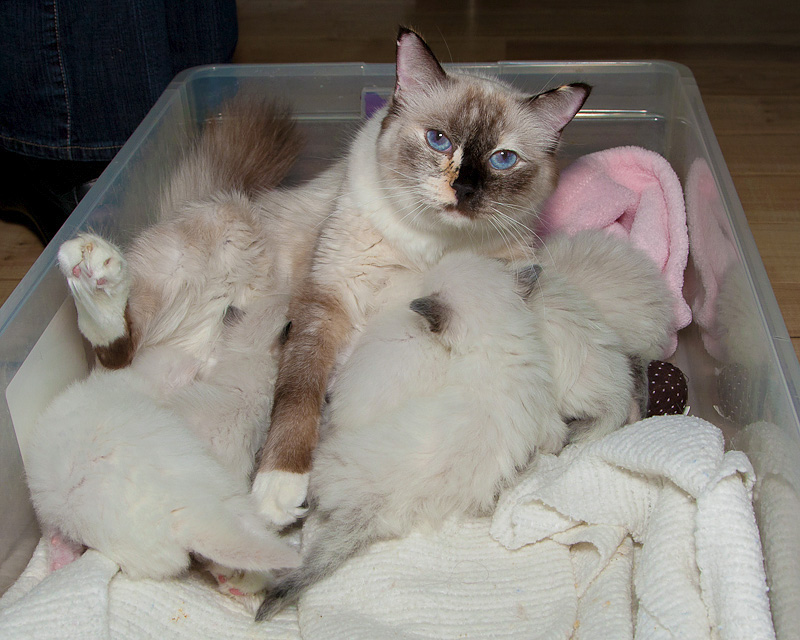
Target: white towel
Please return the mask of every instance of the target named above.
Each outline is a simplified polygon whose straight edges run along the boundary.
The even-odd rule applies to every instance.
[[[601,640],[633,638],[774,639],[759,540],[751,503],[754,476],[748,459],[738,451],[724,452],[722,435],[715,426],[693,417],[655,417],[625,428],[595,443],[568,447],[558,456],[542,456],[517,486],[502,496],[493,519],[447,522],[440,531],[377,544],[304,593],[298,609],[289,609],[267,625],[255,625],[247,608],[220,595],[198,578],[160,583],[128,581],[111,562],[91,552],[72,565],[42,580],[33,562],[17,585],[0,602],[0,638],[252,638],[356,639],[486,637],[500,638]]]
[[[800,628],[800,609],[797,595],[800,591],[800,469],[793,455],[798,447],[798,433],[793,429],[762,421],[749,425],[737,435],[735,442],[753,452],[750,459],[757,473],[757,482],[754,488],[754,507],[759,519],[765,564],[769,572],[770,598],[774,624],[779,638],[797,638]]]
[[[286,611],[268,624],[254,623],[254,613],[258,602],[238,602],[217,592],[214,587],[195,574],[182,580],[156,581],[132,581],[120,572],[118,566],[100,553],[90,550],[76,561],[49,575],[46,545],[43,538],[24,573],[0,601],[0,638],[7,640],[139,640],[155,638],[166,640],[214,638],[224,640],[259,638],[282,640],[300,639],[295,612]]]

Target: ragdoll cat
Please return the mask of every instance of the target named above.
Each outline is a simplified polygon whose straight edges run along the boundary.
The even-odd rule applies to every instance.
[[[413,527],[435,526],[451,514],[490,514],[499,490],[511,482],[536,451],[555,453],[566,443],[597,439],[644,416],[647,396],[644,365],[668,347],[674,322],[668,287],[653,261],[627,241],[597,230],[551,237],[541,247],[542,264],[520,266],[515,270],[497,260],[459,252],[448,254],[424,276],[423,295],[406,306],[389,305],[370,320],[332,382],[320,444],[314,456],[309,488],[312,507],[309,542],[304,541],[303,564],[270,589],[257,617],[263,620],[297,598],[302,590],[334,571],[341,563],[377,539],[405,536]]]
[[[267,443],[262,448],[252,490],[264,514],[276,524],[287,524],[302,514],[323,400],[329,377],[346,355],[349,342],[375,311],[393,297],[384,288],[405,273],[418,273],[436,263],[443,255],[458,249],[506,259],[529,258],[539,206],[554,188],[557,172],[555,156],[561,133],[583,104],[590,90],[585,84],[571,84],[532,97],[496,80],[445,72],[419,35],[402,28],[398,36],[396,85],[390,104],[362,127],[341,165],[344,176],[340,195],[322,223],[307,276],[298,286],[290,304],[291,330],[281,356]]]
[[[94,348],[102,369],[65,391],[40,420],[28,472],[35,507],[45,529],[56,529],[73,542],[93,546],[113,558],[132,576],[172,576],[187,566],[191,550],[221,564],[211,568],[234,591],[231,569],[266,569],[293,564],[297,555],[271,534],[247,493],[254,456],[263,441],[277,367],[277,352],[283,339],[293,269],[301,266],[303,251],[295,249],[312,234],[292,232],[293,224],[310,224],[311,214],[295,223],[291,213],[321,210],[323,180],[291,197],[297,211],[282,207],[288,219],[277,227],[256,201],[285,197],[272,189],[289,169],[301,143],[284,111],[245,96],[224,107],[223,117],[211,120],[163,189],[158,223],[144,231],[123,256],[117,248],[97,236],[84,234],[60,247],[59,264],[76,302],[80,330]]]
[[[503,262],[457,251],[447,255],[425,275],[419,291],[423,295],[409,303],[388,305],[369,321],[331,387],[319,447],[315,451],[309,490],[312,510],[303,528],[312,530],[308,540],[304,532],[303,565],[279,579],[268,591],[257,617],[264,620],[298,598],[302,590],[334,571],[341,563],[377,540],[403,536],[415,527],[435,528],[449,516],[489,514],[499,494],[528,463],[536,451],[559,452],[568,431],[557,409],[551,382],[551,359],[542,329],[542,318],[526,308],[525,299],[535,290],[538,267],[510,271]]]
[[[553,385],[561,414],[570,425],[570,441],[599,438],[624,425],[638,420],[646,416],[648,393],[646,374],[649,362],[662,356],[670,341],[675,325],[670,293],[665,280],[653,261],[626,239],[616,237],[599,230],[586,230],[571,236],[561,234],[549,237],[537,251],[542,273],[527,306],[543,320],[542,330],[552,355]]]

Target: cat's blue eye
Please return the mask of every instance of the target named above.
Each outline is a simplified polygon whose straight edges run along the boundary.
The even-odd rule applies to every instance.
[[[431,148],[439,152],[445,153],[452,148],[452,144],[445,134],[437,130],[428,130],[426,133],[426,138],[427,142]]]
[[[501,150],[494,153],[490,158],[490,163],[493,168],[500,170],[505,170],[514,166],[518,162],[518,157],[515,152],[508,150]]]

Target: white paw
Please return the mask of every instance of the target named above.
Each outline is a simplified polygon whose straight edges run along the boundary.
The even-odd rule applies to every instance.
[[[105,345],[118,338],[126,332],[124,315],[129,289],[129,279],[126,261],[120,251],[112,244],[93,234],[82,234],[60,246],[57,260],[61,271],[65,277],[75,300],[79,316],[79,327],[88,340],[95,345]]]
[[[70,283],[78,283],[88,291],[104,291],[108,295],[113,295],[118,292],[121,285],[125,289],[127,278],[127,265],[121,252],[112,244],[93,234],[80,234],[79,236],[62,244],[58,253],[58,263],[62,272]]]
[[[206,567],[216,581],[218,590],[225,594],[237,597],[244,597],[259,594],[275,581],[271,573],[266,572],[234,570],[212,562]]]
[[[256,477],[251,490],[261,514],[271,522],[280,527],[287,525],[306,514],[308,508],[302,506],[306,499],[309,481],[309,474],[300,474],[277,470],[259,473]]]

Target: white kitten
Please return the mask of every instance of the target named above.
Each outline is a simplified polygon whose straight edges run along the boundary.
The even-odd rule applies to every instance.
[[[60,247],[59,263],[77,305],[79,328],[92,345],[101,366],[116,371],[97,371],[87,380],[69,389],[42,418],[28,477],[43,527],[59,530],[73,542],[96,547],[119,562],[132,575],[158,577],[173,575],[185,567],[191,550],[220,562],[213,572],[226,578],[223,589],[231,593],[254,582],[229,570],[291,566],[297,555],[266,531],[267,523],[257,516],[246,490],[255,455],[265,436],[294,270],[303,268],[316,214],[333,193],[325,175],[313,185],[289,193],[274,189],[295,160],[302,144],[286,111],[244,91],[222,108],[222,116],[208,119],[196,140],[162,187],[157,222],[138,236],[123,256],[115,246],[92,234],[84,234]],[[93,503],[77,487],[104,488]],[[144,479],[134,486],[121,481],[132,474]],[[112,465],[105,457],[109,449],[126,451],[114,456]]]
[[[117,371],[95,370],[86,380],[76,383],[55,399],[38,421],[33,433],[34,445],[29,452],[28,479],[33,503],[43,526],[75,542],[102,551],[133,578],[164,578],[177,575],[189,567],[191,551],[233,569],[264,571],[297,564],[296,553],[266,528],[249,496],[247,480],[228,472],[167,402],[153,402],[170,383],[163,378],[147,376],[135,366]]]
[[[499,492],[512,481],[536,451],[559,452],[567,435],[566,426],[559,416],[551,384],[549,352],[543,338],[540,318],[527,309],[523,298],[531,293],[538,270],[528,269],[512,274],[501,262],[471,254],[450,253],[424,277],[421,297],[406,305],[384,308],[367,326],[334,383],[310,478],[312,541],[304,547],[303,566],[285,576],[269,594],[259,610],[258,619],[267,618],[298,597],[300,592],[376,539],[402,536],[416,526],[436,527],[449,515],[487,513],[492,509]]]
[[[646,414],[647,391],[646,371],[649,362],[662,356],[669,343],[674,324],[671,296],[664,279],[651,259],[626,240],[611,236],[602,231],[585,231],[573,236],[559,235],[548,239],[538,252],[542,272],[528,306],[543,322],[542,328],[552,355],[553,384],[562,416],[569,422],[572,441],[601,437],[626,424],[642,418]]]

